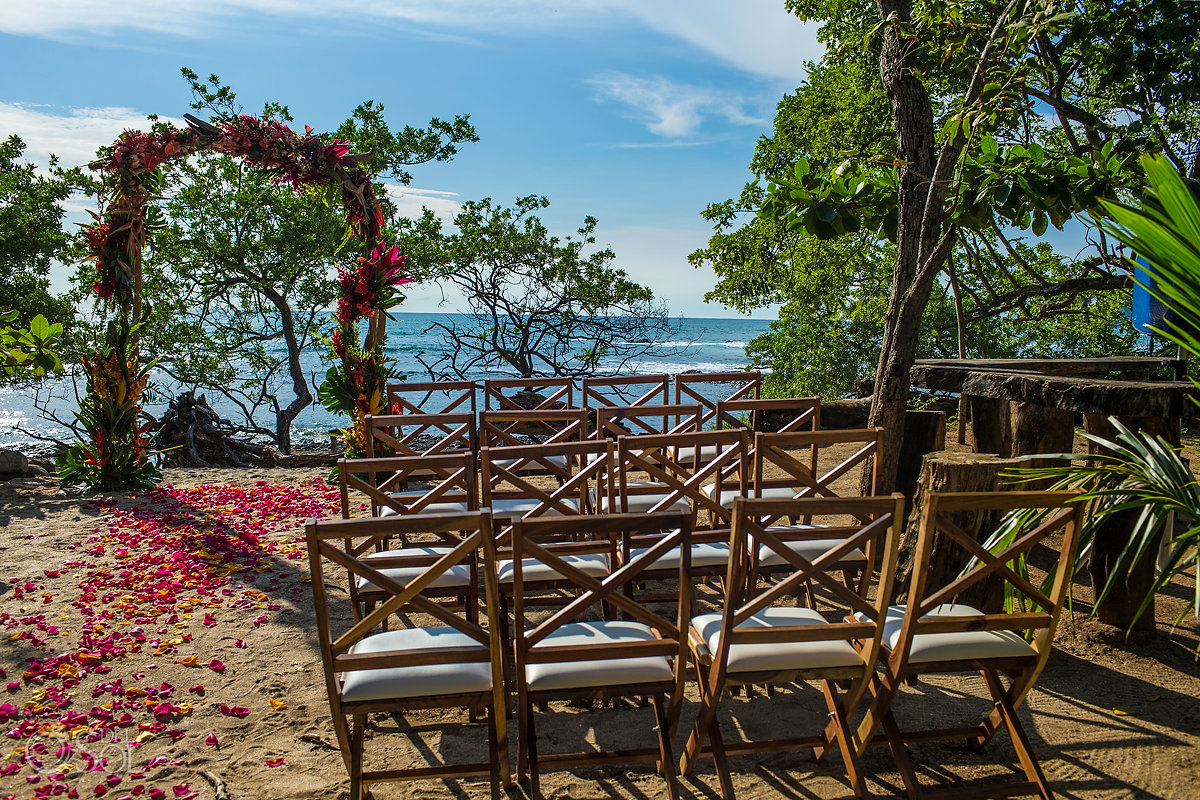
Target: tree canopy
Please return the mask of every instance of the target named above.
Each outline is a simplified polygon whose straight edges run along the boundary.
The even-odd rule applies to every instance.
[[[597,219],[587,216],[574,238],[552,235],[535,213],[550,206],[546,198],[532,195],[518,198],[512,208],[494,205],[490,198],[465,203],[454,221],[454,232],[445,231],[442,221],[428,209],[418,221],[400,221],[399,245],[422,269],[423,276],[436,278],[460,291],[467,305],[469,319],[465,323],[450,317],[430,328],[442,333],[444,351],[425,361],[434,377],[461,377],[483,371],[505,372],[523,377],[577,375],[614,371],[655,349],[673,330],[665,308],[655,302],[651,290],[631,280],[623,270],[611,266],[616,257],[610,249],[592,250]]]

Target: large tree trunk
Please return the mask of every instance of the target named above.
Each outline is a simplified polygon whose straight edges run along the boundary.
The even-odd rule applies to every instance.
[[[292,423],[302,410],[310,405],[313,399],[301,363],[301,349],[296,330],[294,314],[285,296],[268,287],[264,287],[263,292],[280,313],[281,327],[287,348],[289,373],[295,398],[290,404],[282,408],[276,402],[276,447],[285,455],[291,455],[291,442],[290,435]]]
[[[932,276],[917,282],[924,236],[929,237],[924,220],[930,180],[935,168],[935,132],[933,112],[928,92],[913,68],[915,48],[905,40],[896,24],[884,24],[880,64],[881,81],[891,102],[897,133],[897,158],[901,162],[898,192],[897,255],[876,378],[874,399],[869,425],[884,427],[885,433],[878,471],[878,491],[884,493],[893,490],[903,435],[903,426],[909,388],[909,372],[915,360],[920,321],[932,286]],[[880,19],[905,23],[911,19],[911,0],[878,0]]]

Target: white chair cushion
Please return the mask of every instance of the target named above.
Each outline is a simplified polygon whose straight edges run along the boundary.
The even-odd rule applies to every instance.
[[[640,657],[528,664],[525,669],[529,689],[535,691],[670,681],[675,677],[667,657],[661,656]],[[657,638],[650,627],[635,621],[616,620],[593,622],[568,623],[555,630],[533,648],[556,646],[645,641],[652,641]]]
[[[413,513],[429,514],[450,513],[464,513],[469,510],[467,501],[442,501],[432,503]],[[406,503],[415,501],[422,497],[427,492],[419,490],[390,493],[390,495]],[[389,506],[383,506],[379,511],[379,516],[393,516],[400,512]],[[457,494],[462,497],[461,493],[449,493],[450,497]]]
[[[534,498],[498,498],[490,501],[494,520],[510,520],[520,518],[542,505],[542,501]],[[561,498],[561,503],[574,510],[575,514],[579,512],[579,498]],[[551,505],[537,516],[563,516],[563,512]]]
[[[551,455],[532,459],[525,459],[521,470],[541,470],[550,467],[565,469],[568,465],[568,456]],[[493,459],[491,463],[504,469],[510,470],[522,460],[518,459]]]
[[[628,495],[627,506],[629,513],[646,513],[659,502],[670,496],[670,492],[665,492],[637,494],[632,493]],[[658,510],[678,510],[690,513],[691,505],[687,498],[679,498],[668,507]],[[599,499],[598,506],[601,513],[609,513],[609,498],[605,496]],[[627,487],[646,487],[658,485],[653,483],[641,482],[629,482]],[[620,511],[622,507],[621,498],[618,497],[615,504],[615,511]],[[595,494],[593,489],[593,501],[595,498]]]
[[[603,553],[587,553],[563,556],[563,560],[588,575],[595,577],[607,576],[609,569],[608,556]],[[535,559],[522,559],[522,577],[524,582],[561,580],[562,575],[544,563]],[[497,565],[498,578],[501,583],[511,583],[514,579],[514,562],[510,560],[500,560]]]
[[[840,639],[828,641],[735,644],[730,648],[728,672],[764,672],[856,666],[863,665],[862,657],[849,642]],[[827,621],[817,612],[809,608],[769,607],[758,612],[739,626],[743,628],[754,627],[826,625]],[[714,656],[719,648],[722,614],[705,614],[693,618],[692,627],[703,639]]]
[[[346,672],[341,691],[342,700],[347,702],[471,693],[491,690],[492,683],[490,662],[485,660],[480,663],[460,663],[421,665],[393,668]],[[349,654],[368,654],[436,647],[477,647],[486,660],[488,648],[452,627],[434,627],[393,630],[369,636],[349,648]]]
[[[682,464],[690,464],[694,462],[696,454],[696,447],[677,447],[669,451],[676,462]],[[699,448],[701,462],[703,463],[711,461],[717,457],[719,451],[719,447],[715,445],[704,445]],[[728,445],[723,449],[727,451],[731,449]]]
[[[810,540],[795,540],[785,543],[788,549],[810,561],[814,561],[839,543],[839,539],[814,539]],[[765,567],[791,565],[780,554],[763,543],[757,547],[758,564]],[[787,525],[785,526],[770,526],[766,530],[779,532],[820,529],[828,526],[816,525]],[[865,554],[858,548],[854,548],[842,558],[846,560],[865,560]]]
[[[360,559],[369,564],[372,560],[387,557],[443,555],[450,552],[452,548],[446,547],[412,547],[372,553]],[[461,563],[454,565],[437,577],[429,587],[438,588],[469,585],[470,579],[470,570],[467,564]],[[402,585],[406,585],[426,570],[425,566],[388,567],[379,571]],[[356,584],[359,591],[378,591],[378,587],[363,576],[356,575]]]
[[[787,500],[793,499],[800,490],[787,487],[774,487],[763,490],[759,496],[764,499]],[[755,497],[754,491],[748,487],[745,495],[739,489],[721,489],[719,503],[722,508],[732,508],[735,497]],[[716,482],[703,486],[703,493],[708,497],[712,498],[716,491]]]
[[[728,543],[698,543],[691,545],[691,566],[699,567],[722,566],[728,564],[730,550]],[[679,567],[681,550],[678,546],[668,551],[651,565],[652,569],[675,569]],[[649,549],[647,548],[632,548],[630,552],[631,558],[635,558]]]
[[[958,660],[968,661],[978,659],[1035,656],[1036,651],[1021,635],[1013,631],[1001,630],[997,631],[971,631],[923,634],[914,636],[909,655],[909,662],[953,661]],[[898,643],[905,614],[906,606],[889,606],[885,619],[882,641],[890,649],[894,649]],[[944,604],[936,607],[923,617],[982,615],[981,611],[964,604]]]

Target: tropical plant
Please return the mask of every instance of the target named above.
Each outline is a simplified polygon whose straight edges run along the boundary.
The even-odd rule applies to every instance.
[[[18,317],[18,311],[10,311],[0,314],[0,372],[8,379],[34,378],[62,370],[62,363],[54,348],[64,329],[61,323],[50,323],[40,314],[33,318],[28,328],[9,327]]]
[[[1020,481],[1055,479],[1055,488],[1082,489],[1084,498],[1096,503],[1082,542],[1086,542],[1098,525],[1115,514],[1133,509],[1139,510],[1135,532],[1121,550],[1106,585],[1099,590],[1097,607],[1134,565],[1156,553],[1164,528],[1175,513],[1187,522],[1173,531],[1170,549],[1151,588],[1134,615],[1134,621],[1151,606],[1154,594],[1179,574],[1196,566],[1200,543],[1200,484],[1180,454],[1161,436],[1132,432],[1113,419],[1117,434],[1114,442],[1088,435],[1101,452],[1092,455],[1062,454],[1062,458],[1089,463],[1018,471]],[[1200,185],[1186,182],[1166,158],[1146,156],[1141,161],[1149,182],[1145,197],[1134,203],[1104,202],[1107,215],[1098,224],[1144,259],[1153,281],[1145,287],[1175,315],[1173,321],[1157,331],[1195,356],[1200,356]],[[1200,585],[1198,581],[1195,602],[1196,613],[1200,615]]]

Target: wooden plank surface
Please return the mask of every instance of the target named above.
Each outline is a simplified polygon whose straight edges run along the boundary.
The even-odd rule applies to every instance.
[[[1113,372],[1131,372],[1163,367],[1174,367],[1180,362],[1172,357],[1118,356],[1114,357],[1077,359],[919,359],[916,366],[979,370],[997,370],[1065,376],[1083,377],[1101,375]]]
[[[1029,403],[1083,413],[1123,416],[1154,416],[1163,417],[1196,416],[1196,407],[1188,398],[1197,392],[1190,382],[1163,381],[1159,382],[1107,380],[1004,370],[956,367],[922,361],[913,366],[910,374],[912,385],[919,388]]]

